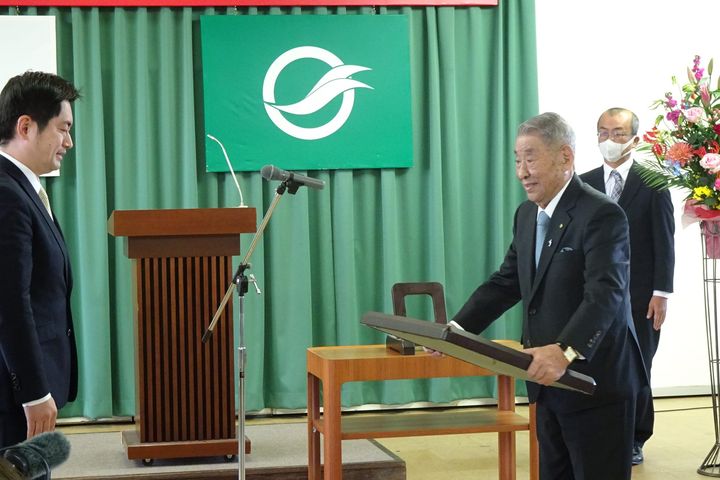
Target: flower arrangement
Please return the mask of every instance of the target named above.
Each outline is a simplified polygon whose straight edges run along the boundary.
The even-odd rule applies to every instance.
[[[637,150],[651,153],[650,158],[639,163],[640,176],[651,186],[658,188],[678,187],[688,192],[685,212],[698,220],[720,217],[720,82],[713,88],[712,83],[713,61],[708,62],[707,69],[702,67],[700,56],[695,56],[692,67],[687,69],[688,82],[680,87],[675,77],[671,79],[677,91],[666,93],[664,97],[650,105],[654,109],[663,108],[666,112],[658,116],[652,129],[643,135],[643,142]]]
[[[687,69],[688,82],[680,87],[674,76],[672,82],[677,91],[666,93],[664,97],[650,105],[653,109],[663,108],[665,113],[657,117],[653,128],[643,135],[643,142],[637,150],[651,153],[650,158],[640,162],[638,166],[640,175],[648,185],[657,188],[677,187],[687,192],[683,218],[684,223],[701,221],[701,231],[705,239],[706,255],[712,258],[720,258],[720,81],[712,88],[713,61],[708,62],[707,69],[702,67],[700,57],[695,55],[692,67]]]

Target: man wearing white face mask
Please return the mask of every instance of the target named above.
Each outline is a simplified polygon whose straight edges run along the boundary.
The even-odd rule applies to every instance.
[[[667,299],[673,288],[674,254],[674,228],[673,207],[668,190],[658,191],[646,185],[633,167],[632,153],[639,142],[638,134],[639,118],[631,111],[621,108],[611,108],[601,115],[597,124],[598,147],[604,159],[604,165],[581,175],[583,181],[617,201],[627,215],[630,231],[630,289],[633,319],[648,375],[651,371],[652,360],[658,348],[661,327],[666,319]],[[653,433],[654,413],[651,388],[647,388],[638,394],[633,455],[633,466],[644,462],[642,446]]]

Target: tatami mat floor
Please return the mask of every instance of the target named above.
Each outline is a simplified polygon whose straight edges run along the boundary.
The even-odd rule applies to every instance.
[[[645,463],[633,468],[633,480],[686,480],[690,478],[707,478],[695,472],[715,442],[711,398],[707,396],[656,399],[656,433],[645,447]],[[497,479],[497,434],[469,434],[456,435],[381,439],[380,443],[406,462],[408,480],[435,480],[439,479],[466,480]],[[528,445],[527,433],[519,433],[517,439],[517,451],[518,479],[527,479]],[[95,431],[113,431],[134,428],[130,425],[115,424],[103,425],[61,426],[63,433]],[[296,422],[305,422],[304,416],[276,416],[278,417],[249,419],[248,424]],[[527,406],[518,406],[518,412],[527,416]]]

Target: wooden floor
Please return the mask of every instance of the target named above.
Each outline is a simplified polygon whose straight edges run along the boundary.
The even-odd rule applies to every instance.
[[[709,478],[695,473],[715,442],[715,436],[710,396],[656,399],[656,433],[645,446],[645,463],[633,468],[633,480],[685,480],[693,478]],[[378,441],[406,462],[407,480],[484,480],[497,478],[497,434],[470,434],[427,437],[393,438]],[[517,459],[519,480],[527,479],[528,444],[526,433],[519,433]],[[86,426],[64,426],[60,428],[63,432],[120,430],[133,427],[126,425],[90,425]],[[305,422],[304,416],[277,416],[277,417],[248,420],[248,424],[276,422]],[[527,415],[527,406],[518,406],[518,412]]]

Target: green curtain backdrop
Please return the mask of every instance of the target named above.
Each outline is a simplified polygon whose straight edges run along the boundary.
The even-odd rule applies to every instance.
[[[407,14],[410,21],[412,112],[415,160],[411,169],[347,170],[309,172],[327,183],[323,191],[300,189],[296,196],[284,195],[250,263],[264,294],[247,294],[245,326],[248,351],[246,406],[249,412],[269,408],[299,409],[306,405],[305,349],[310,346],[382,343],[384,336],[358,323],[364,311],[391,311],[390,286],[399,281],[440,281],[445,287],[449,317],[455,313],[472,290],[498,266],[510,241],[513,212],[524,195],[514,175],[513,144],[517,124],[537,112],[537,81],[533,0],[501,0],[499,7],[435,8],[272,8],[214,9],[128,8],[6,9],[6,15],[56,15],[59,73],[80,87],[85,97],[75,104],[74,150],[66,157],[61,176],[45,182],[71,251],[76,282],[73,301],[80,351],[80,396],[61,415],[96,418],[134,414],[135,400],[130,261],[123,255],[122,240],[107,235],[107,217],[115,209],[222,207],[238,205],[237,193],[229,174],[205,173],[199,22],[200,15],[278,15],[317,14],[336,15]],[[457,399],[494,396],[494,381],[473,378],[346,385],[344,404],[402,404],[415,401],[449,402]],[[258,223],[275,194],[276,182],[265,182],[257,172],[239,175],[246,203],[258,209]],[[516,309],[485,333],[492,338],[519,338],[521,320]],[[415,299],[408,304],[408,315],[431,319],[429,302]],[[243,254],[253,236],[242,236]],[[266,162],[282,166],[282,158],[268,158]]]

